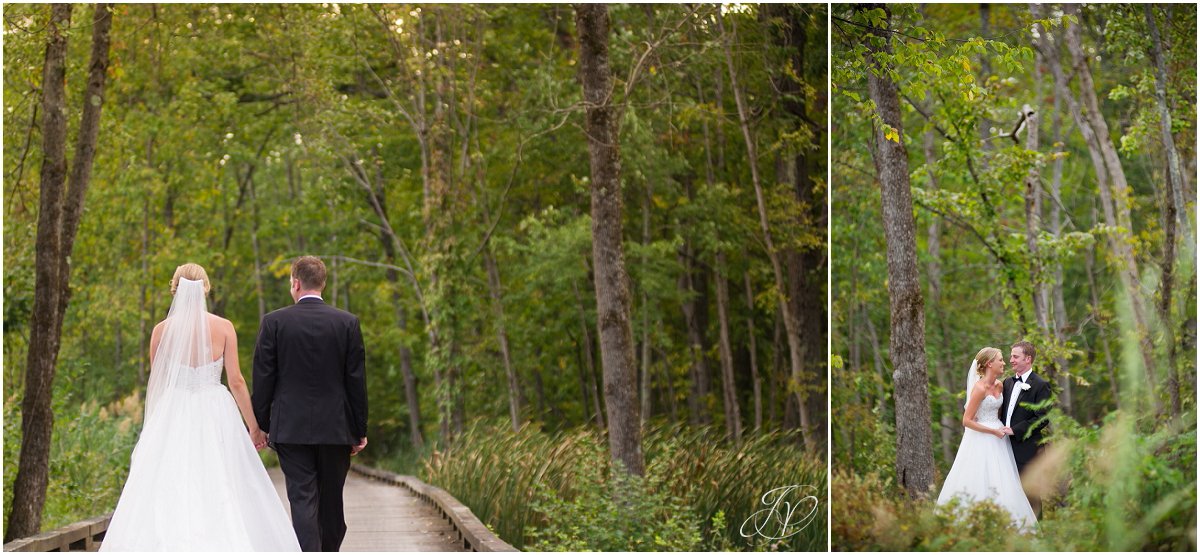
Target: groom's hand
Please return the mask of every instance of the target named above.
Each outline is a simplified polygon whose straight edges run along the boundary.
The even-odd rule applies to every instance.
[[[355,456],[364,449],[367,445],[368,441],[366,437],[362,437],[359,444],[352,446],[351,456]]]
[[[1015,435],[1011,427],[1006,426],[1002,428],[1001,429],[1006,437],[1007,436]]]

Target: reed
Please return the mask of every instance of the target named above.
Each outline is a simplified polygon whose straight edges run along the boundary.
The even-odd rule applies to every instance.
[[[106,405],[93,400],[75,404],[69,394],[56,400],[56,418],[51,450],[49,479],[41,529],[48,530],[113,511],[129,471],[130,457],[140,431],[143,406],[137,391]],[[17,469],[21,439],[20,401],[10,398],[4,404],[4,503],[6,523],[11,505],[12,485]]]
[[[794,434],[768,433],[747,436],[739,450],[721,441],[718,429],[658,423],[647,428],[643,442],[647,463],[646,479],[632,483],[613,483],[605,436],[594,428],[584,427],[549,434],[529,425],[515,433],[502,422],[476,421],[450,450],[436,450],[426,462],[421,478],[452,493],[507,541],[518,548],[593,550],[608,548],[631,550],[826,550],[826,476],[823,456],[801,452]],[[775,540],[741,536],[739,530],[750,515],[765,508],[760,498],[771,489],[790,485],[801,486],[789,501],[798,506],[785,538]],[[648,533],[648,543],[636,534],[625,537],[609,535],[606,517],[614,511],[624,527]],[[630,503],[640,511],[635,518],[629,512]],[[614,492],[625,504],[613,502]],[[800,500],[811,493],[811,501]]]

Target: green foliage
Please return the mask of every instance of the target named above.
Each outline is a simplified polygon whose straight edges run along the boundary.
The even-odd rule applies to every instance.
[[[531,509],[545,519],[525,529],[530,542],[527,548],[537,551],[694,551],[701,545],[699,523],[681,500],[674,497],[652,478],[642,479],[622,471],[609,470],[607,477],[600,471],[606,467],[602,463],[607,457],[602,444],[593,444],[590,454],[572,461],[569,471],[573,477],[573,499],[567,500],[540,482],[534,486]]]
[[[57,423],[50,450],[57,455],[52,457],[46,505],[43,511],[43,529],[52,529],[109,512],[115,507],[128,473],[131,453],[140,431],[143,407],[137,392],[104,406],[93,400],[83,401],[67,398],[61,400],[55,410]],[[15,478],[21,440],[19,403],[6,402],[4,411],[5,479],[5,520],[11,510],[12,482]]]
[[[647,473],[643,481],[614,479],[604,437],[589,427],[548,434],[527,426],[515,434],[509,427],[477,421],[451,450],[434,452],[420,477],[452,493],[503,538],[520,549],[561,550],[820,550],[825,548],[825,471],[822,459],[798,452],[795,435],[766,434],[748,438],[740,451],[713,442],[713,429],[684,429],[681,425],[655,424],[644,437]],[[743,537],[738,531],[753,513],[763,509],[760,497],[773,488],[788,485],[807,486],[806,492],[789,497],[796,509],[790,520],[792,534],[780,541],[757,536]],[[815,510],[805,513],[813,506],[799,500],[810,493],[818,498]]]
[[[588,158],[573,7],[566,5],[305,4],[137,5],[115,6],[110,69],[93,174],[75,247],[54,398],[113,403],[144,386],[150,331],[169,306],[168,280],[181,262],[200,262],[213,282],[210,310],[231,320],[240,335],[239,365],[248,377],[261,314],[292,303],[287,293],[288,262],[302,253],[323,256],[330,270],[324,299],[361,317],[366,345],[371,444],[364,461],[413,469],[469,417],[508,415],[509,393],[500,349],[502,329],[520,392],[520,421],[549,430],[571,430],[598,419],[600,371],[593,279]],[[779,291],[764,247],[751,175],[752,164],[761,174],[767,219],[780,252],[818,258],[804,277],[804,295],[824,295],[825,187],[826,7],[819,5],[719,7],[613,5],[610,56],[620,117],[624,252],[636,339],[648,342],[652,415],[686,420],[692,359],[682,303],[699,299],[701,311],[715,316],[714,257],[721,250],[731,290],[729,316],[738,374],[748,374],[748,318],[754,321],[767,431],[796,425],[785,395],[771,395],[788,347],[772,342]],[[40,85],[47,5],[4,5],[4,387],[6,412],[20,405],[32,303],[40,162]],[[68,35],[68,127],[76,128],[92,27],[78,14]],[[723,46],[731,40],[738,81],[751,112],[751,139],[762,147],[759,160],[747,160]],[[51,452],[53,468],[92,454],[74,442]],[[408,406],[403,370],[409,364],[418,387],[416,406]],[[740,379],[736,392],[747,419],[754,400],[747,380]],[[701,404],[720,420],[724,399],[716,389]],[[68,490],[50,489],[50,510],[66,510]],[[813,382],[821,381],[824,352],[810,352]],[[705,289],[694,293],[680,283],[687,266]],[[797,194],[797,174],[813,179],[808,199]],[[717,318],[707,317],[702,334],[715,346]],[[494,258],[500,285],[493,291],[484,262]],[[741,283],[748,277],[754,301],[743,302]],[[101,496],[96,512],[111,510],[112,498]],[[426,447],[413,448],[412,433],[420,432]],[[418,408],[421,416],[414,431],[408,414]],[[58,428],[75,417],[58,412]],[[794,172],[774,162],[798,161]],[[696,517],[710,526],[712,509]]]
[[[1115,324],[1120,260],[1110,241],[1121,231],[1105,222],[1096,200],[1099,193],[1088,150],[1064,102],[1054,104],[1053,81],[1033,58],[1030,11],[1024,5],[992,6],[988,36],[981,36],[979,7],[943,5],[888,5],[891,54],[876,57],[900,88],[917,226],[917,256],[924,283],[926,338],[936,446],[957,447],[959,431],[942,436],[942,417],[956,423],[961,416],[961,376],[971,354],[984,345],[1004,347],[1023,337],[1038,346],[1037,370],[1061,388],[1071,382],[1072,416],[1093,423],[1118,404],[1119,333]],[[834,430],[835,460],[851,461],[861,473],[880,469],[853,449],[866,438],[876,438],[877,419],[890,420],[889,319],[879,198],[867,142],[878,122],[865,90],[866,51],[861,41],[867,28],[882,21],[877,13],[846,6],[834,8],[833,81],[841,94],[832,96],[833,110],[842,121],[832,135],[834,157],[833,206],[833,259],[833,347],[846,365],[833,373],[835,404],[856,415]],[[1161,220],[1165,191],[1165,164],[1157,128],[1152,75],[1147,68],[1148,35],[1142,6],[1087,6],[1077,22],[1056,14],[1042,24],[1056,34],[1067,24],[1084,25],[1085,49],[1096,51],[1095,80],[1103,114],[1120,145],[1128,179],[1132,245],[1146,300],[1155,297],[1165,238]],[[1195,312],[1194,255],[1181,237],[1168,327],[1182,331]],[[1026,102],[1039,111],[1040,150],[1032,152],[1006,138],[1016,109]],[[1042,209],[1034,254],[1026,247],[1025,177],[1033,167],[1040,171]],[[1187,119],[1194,113],[1195,72],[1184,71],[1167,79],[1171,110]],[[1195,10],[1154,7],[1165,44],[1192,45],[1196,35],[1186,26],[1166,26],[1163,12],[1191,21]],[[1039,326],[1034,309],[1034,294],[1042,288],[1062,290],[1063,304],[1048,307],[1049,330]],[[1176,339],[1179,376],[1195,376],[1194,343]],[[1182,158],[1194,157],[1194,134],[1185,127],[1175,137]],[[1169,63],[1193,67],[1195,49],[1170,48]],[[1130,127],[1114,125],[1132,112],[1139,115]],[[1054,210],[1059,211],[1060,233],[1051,232]],[[1059,196],[1051,194],[1056,172],[1061,172]],[[1168,366],[1163,344],[1156,366]],[[1161,338],[1161,327],[1147,332]]]
[[[832,370],[831,402],[840,416],[832,424],[834,550],[1023,550],[1192,549],[1194,545],[1194,427],[1178,424],[1194,420],[1194,392],[1180,387],[1182,417],[1155,414],[1153,401],[1167,402],[1163,378],[1172,369],[1184,384],[1195,382],[1195,263],[1191,238],[1179,237],[1170,315],[1153,310],[1162,300],[1166,174],[1143,5],[1087,5],[1078,18],[1052,13],[1041,24],[1059,40],[1066,25],[1080,26],[1100,105],[1130,185],[1123,195],[1132,229],[1121,230],[1105,222],[1089,150],[1041,57],[1032,50],[1034,24],[1027,5],[990,5],[986,33],[981,27],[980,5],[891,5],[882,13],[847,5],[833,7],[833,129],[832,355],[842,362]],[[866,90],[866,71],[873,71],[865,44],[888,42],[893,53],[875,58],[900,89],[903,124],[898,139],[907,149],[916,220],[917,263],[922,279],[935,476],[945,473],[960,442],[964,376],[971,355],[984,345],[1005,348],[1022,338],[1037,345],[1034,370],[1052,382],[1057,403],[1071,402],[1069,414],[1056,409],[1051,423],[1066,492],[1045,505],[1040,535],[1022,536],[995,529],[994,511],[974,506],[963,521],[927,502],[909,502],[894,484],[895,443],[887,270],[880,201],[869,143],[880,122]],[[1167,50],[1167,92],[1171,114],[1188,122],[1174,131],[1181,158],[1194,159],[1195,48],[1194,8],[1152,7]],[[1136,279],[1147,311],[1147,329],[1134,329],[1119,273],[1122,261],[1111,240],[1128,241],[1141,274]],[[1038,110],[1040,145],[1035,153],[1007,136],[1023,103]],[[1028,248],[1025,179],[1033,169],[1040,173],[1041,224],[1034,235],[1036,254]],[[1152,337],[1159,391],[1148,393],[1138,337]],[[1039,326],[1033,298],[1044,287],[1048,292],[1047,327]],[[867,36],[867,30],[887,23],[886,39]],[[1070,73],[1070,55],[1063,46],[1060,55]],[[1119,480],[1106,469],[1121,465]],[[1054,234],[1055,211],[1061,228]],[[1061,289],[1061,306],[1052,298]]]

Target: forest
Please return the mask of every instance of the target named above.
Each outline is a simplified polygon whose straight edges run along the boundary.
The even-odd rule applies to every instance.
[[[289,263],[300,255],[319,255],[330,268],[324,300],[360,317],[366,345],[370,444],[356,462],[418,476],[451,492],[516,548],[595,550],[822,550],[826,549],[827,311],[827,10],[824,5],[469,5],[297,4],[4,5],[4,371],[4,513],[6,541],[111,511],[120,493],[142,417],[150,332],[170,305],[169,279],[180,263],[199,262],[211,276],[210,311],[235,323],[246,379],[260,318],[288,304]],[[819,493],[819,511],[785,539],[744,538],[737,533],[766,490],[784,484],[806,484]],[[1149,259],[1162,234],[1152,223],[1138,257]],[[1177,112],[1181,149],[1192,143],[1189,113]],[[615,504],[609,485],[624,483],[622,468],[638,478]],[[1138,211],[1155,214],[1149,181]],[[1177,104],[1195,80],[1170,84]],[[1112,325],[1088,338],[1117,340]],[[1078,402],[1080,414],[1112,403]],[[1138,159],[1148,173],[1159,168],[1148,155]]]
[[[831,402],[838,416],[831,421],[833,550],[1196,550],[1196,269],[1195,262],[1196,94],[1196,7],[1184,5],[897,4],[834,6],[831,15],[831,238]],[[1052,384],[1047,443],[1038,473],[1024,485],[1043,499],[1037,534],[1018,534],[992,503],[977,504],[965,517],[933,503],[963,438],[965,389],[971,359],[982,347],[1008,348],[1023,339],[1038,346],[1033,370]]]

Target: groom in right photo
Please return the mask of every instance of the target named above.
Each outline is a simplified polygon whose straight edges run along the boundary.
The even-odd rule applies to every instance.
[[[1049,408],[1047,401],[1052,395],[1049,383],[1032,371],[1036,350],[1030,342],[1020,341],[1012,345],[1009,362],[1015,375],[1004,379],[1000,418],[1011,432],[1009,438],[1019,473],[1024,477],[1026,466],[1043,451],[1042,440],[1046,423],[1043,419]],[[1035,496],[1030,496],[1029,501],[1036,514],[1041,514],[1041,501]]]

